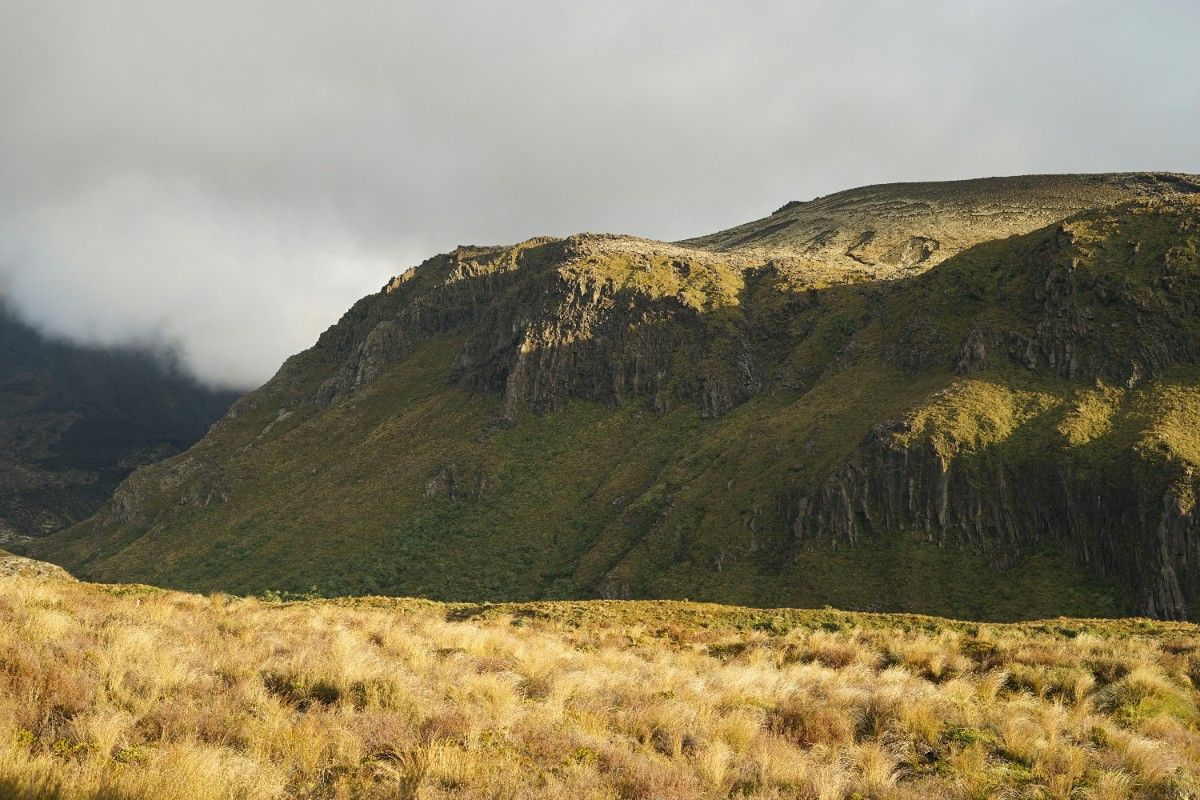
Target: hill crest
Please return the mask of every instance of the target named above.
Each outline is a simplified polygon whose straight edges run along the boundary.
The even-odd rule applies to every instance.
[[[807,201],[790,201],[770,216],[718,232],[686,240],[683,244],[724,252],[751,253],[761,258],[794,258],[874,279],[890,279],[931,267],[962,250],[984,241],[1025,233],[1079,212],[1138,199],[1200,193],[1200,176],[1165,172],[1136,172],[1132,173],[1041,175],[983,178],[950,181],[877,184],[842,191]]]

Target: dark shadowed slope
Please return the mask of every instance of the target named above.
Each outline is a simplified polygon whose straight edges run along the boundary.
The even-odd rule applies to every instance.
[[[49,340],[14,316],[0,301],[0,540],[19,541],[22,537],[45,535],[91,515],[111,494],[116,485],[137,466],[181,452],[197,441],[237,396],[234,392],[208,389],[152,355],[126,350],[105,350]]]

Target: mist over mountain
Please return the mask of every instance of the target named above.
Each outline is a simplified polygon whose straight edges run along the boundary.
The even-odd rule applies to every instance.
[[[110,496],[114,487],[136,467],[182,452],[202,436],[238,394],[234,391],[208,388],[181,368],[169,350],[147,347],[99,348],[50,339],[20,319],[0,296],[0,542],[19,543],[23,538],[51,533],[91,515]]]

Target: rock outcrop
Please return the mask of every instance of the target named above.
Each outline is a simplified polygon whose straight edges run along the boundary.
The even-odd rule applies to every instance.
[[[1076,474],[1068,465],[1049,458],[1028,462],[1007,461],[1000,453],[974,453],[963,458],[948,457],[924,437],[909,442],[907,420],[874,428],[857,453],[814,490],[795,493],[785,504],[793,547],[851,546],[893,530],[917,530],[938,546],[967,548],[985,553],[997,567],[1009,566],[1024,553],[1042,546],[1066,546],[1078,564],[1121,586],[1140,615],[1166,619],[1187,620],[1200,594],[1200,526],[1194,512],[1200,485],[1193,465],[1172,465],[1177,477],[1163,485],[1159,465],[1133,460],[1123,471],[1102,477]]]
[[[674,245],[622,236],[596,235],[533,239],[512,247],[464,247],[427,261],[360,301],[319,339],[314,351],[336,367],[305,399],[323,407],[350,396],[428,337],[465,329],[468,336],[455,360],[451,379],[469,389],[504,392],[510,413],[523,403],[545,413],[572,396],[610,403],[648,396],[663,410],[680,399],[699,399],[708,414],[721,414],[761,390],[765,369],[753,339],[764,334],[747,316],[746,284],[769,280],[776,290],[791,291],[910,277],[975,244],[1030,231],[1083,210],[1126,201],[1200,193],[1200,178],[1150,173],[1107,176],[1039,176],[930,184],[900,184],[860,189],[786,207],[766,220]],[[1043,274],[1030,276],[1029,313],[1044,320],[1041,327],[994,345],[1034,366],[1046,366],[1071,379],[1123,370],[1128,380],[1168,358],[1157,330],[1147,330],[1130,363],[1114,366],[1111,358],[1080,365],[1081,352],[1097,339],[1096,307],[1077,307],[1070,262],[1054,256],[1070,247],[1072,233],[1064,226],[1039,260]],[[925,364],[920,339],[931,331],[918,319],[900,358],[911,369]],[[1131,307],[1151,316],[1165,309],[1136,308],[1138,301],[1115,285],[1092,301]],[[295,368],[288,364],[274,383],[293,381]],[[848,248],[833,242],[854,236]],[[847,259],[870,270],[847,268]],[[935,231],[941,239],[911,231]],[[1184,284],[1190,276],[1165,280]],[[975,347],[987,346],[980,332]],[[1175,346],[1191,346],[1174,336]]]

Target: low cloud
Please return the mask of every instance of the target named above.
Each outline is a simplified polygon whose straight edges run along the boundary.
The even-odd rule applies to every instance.
[[[543,233],[606,229],[674,240],[766,214],[785,201],[873,182],[1039,172],[1161,169],[1200,172],[1200,49],[1193,47],[1200,6],[1182,3],[1005,2],[841,3],[493,3],[88,3],[0,0],[0,280],[20,313],[48,331],[95,342],[162,341],[176,344],[185,364],[208,381],[246,387],[267,378],[287,355],[306,347],[356,299],[422,258],[460,243],[510,242]]]

